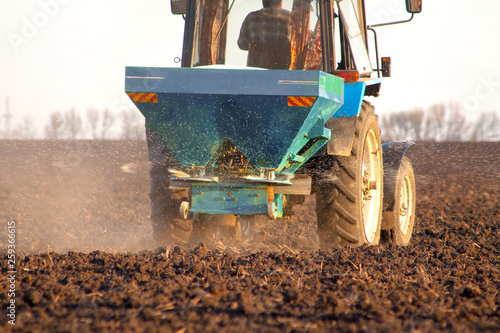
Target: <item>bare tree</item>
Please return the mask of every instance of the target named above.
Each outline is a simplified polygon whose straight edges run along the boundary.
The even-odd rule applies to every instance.
[[[45,127],[45,135],[46,139],[53,140],[58,140],[63,138],[64,129],[63,124],[63,118],[60,112],[58,111],[54,111],[56,112],[51,113],[49,117],[49,122]]]
[[[400,113],[395,113],[390,115],[390,121],[392,129],[392,138],[398,137],[399,138],[405,138],[407,133],[406,128],[404,121],[404,115],[401,111]]]
[[[487,112],[482,112],[473,126],[471,137],[471,141],[487,141],[500,140],[500,117],[497,112],[493,111]]]
[[[16,129],[14,130],[18,133],[18,138],[21,139],[31,140],[36,138],[36,129],[34,121],[30,116],[25,116],[22,121],[18,124]]]
[[[423,109],[417,108],[410,111],[402,111],[381,117],[381,128],[384,140],[411,139],[411,140],[442,141],[491,140],[500,139],[500,121],[498,113],[494,112],[480,114],[481,115],[476,123],[472,123],[466,116],[458,103],[442,103],[433,105],[424,111]]]
[[[407,117],[408,125],[412,128],[412,132],[411,139],[419,141],[423,139],[423,134],[424,122],[425,114],[423,109],[421,108],[416,108],[413,110],[408,112]]]
[[[393,130],[389,116],[387,116],[379,118],[379,126],[381,131],[381,135],[384,141],[392,140],[393,136],[392,130],[393,132]]]
[[[99,112],[97,109],[91,108],[89,109],[88,109],[86,113],[87,119],[87,123],[89,128],[91,139],[95,140],[98,139],[98,134]]]
[[[130,109],[126,109],[121,112],[121,125],[122,129],[121,134],[121,139],[126,140],[144,140],[144,119],[140,115],[140,113],[134,110]]]
[[[470,127],[468,121],[462,111],[460,107],[457,103],[450,103],[449,106],[447,120],[445,128],[442,129],[445,134],[443,139],[447,141],[463,141],[468,139],[469,135],[468,135]]]
[[[424,118],[424,111],[420,108],[415,108],[414,110],[398,112],[399,113],[394,113],[382,118],[381,124],[381,128],[384,140],[394,140],[399,139],[416,140],[420,140],[422,135],[423,122]]]
[[[9,98],[7,95],[6,99],[5,108],[5,112],[3,116],[3,117],[5,121],[5,126],[3,136],[4,139],[10,139],[12,135],[11,130],[11,121],[13,117],[12,113],[10,111],[10,107]]]
[[[430,141],[435,141],[440,139],[440,132],[445,122],[446,114],[446,108],[444,104],[434,104],[428,109],[427,109],[423,129],[424,132],[422,136],[423,140]]]
[[[81,116],[77,113],[75,109],[72,109],[64,113],[64,127],[66,134],[66,138],[69,139],[74,140],[80,138],[80,137],[82,130],[82,121]]]
[[[102,116],[101,121],[101,128],[100,139],[104,140],[105,139],[109,139],[110,137],[110,131],[115,121],[115,116],[111,113],[109,109],[105,109]]]
[[[14,128],[10,130],[9,135],[9,136],[4,139],[13,140],[20,140],[24,139],[23,136],[22,128],[19,126],[15,126]]]

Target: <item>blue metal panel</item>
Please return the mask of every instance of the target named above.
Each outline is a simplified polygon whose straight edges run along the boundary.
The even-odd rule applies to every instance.
[[[342,107],[333,115],[333,118],[350,117],[358,116],[360,111],[365,91],[367,85],[371,85],[380,83],[380,79],[372,79],[367,81],[353,82],[344,82],[344,103]]]
[[[366,86],[365,86],[364,82],[345,82],[344,87],[344,103],[342,107],[333,115],[334,118],[359,116],[359,114]]]
[[[343,79],[318,71],[263,70],[259,69],[227,69],[202,67],[194,68],[166,68],[144,67],[126,67],[125,92],[144,92],[177,94],[240,95],[285,96],[318,96],[341,102]],[[334,82],[330,87],[329,82]]]
[[[190,212],[195,212],[215,214],[239,214],[244,215],[266,213],[268,212],[267,197],[267,186],[244,185],[240,184],[236,186],[229,184],[193,184],[191,194],[192,195]]]
[[[126,74],[126,93],[157,93],[157,103],[135,103],[146,118],[148,126],[159,134],[182,165],[187,166],[193,165],[202,167],[207,165],[223,142],[228,139],[247,157],[254,166],[280,170],[286,167],[291,155],[295,155],[312,139],[316,137],[320,138],[314,149],[318,149],[330,139],[329,130],[325,129],[324,125],[343,103],[343,79],[318,71],[255,70],[241,69],[236,70],[192,68],[146,68],[128,67]],[[287,96],[302,96],[317,97],[312,106],[298,107],[288,106]]]

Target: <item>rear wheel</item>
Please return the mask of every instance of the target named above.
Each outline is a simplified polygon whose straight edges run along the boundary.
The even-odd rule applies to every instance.
[[[345,245],[358,246],[366,243],[374,245],[379,243],[382,210],[383,184],[382,149],[381,150],[380,132],[373,108],[369,103],[364,102],[357,120],[353,144],[350,156],[324,156],[317,159],[316,164],[322,170],[315,176],[316,208],[320,247],[325,248],[336,247]]]
[[[188,218],[187,214],[181,214],[179,209],[183,206],[187,199],[183,190],[177,190],[169,189],[169,175],[164,166],[153,164],[151,171],[151,191],[150,195],[151,203],[151,218],[153,230],[153,237],[157,246],[176,245],[182,245],[189,241],[193,228],[193,220]]]
[[[192,220],[183,218],[179,215],[179,209],[184,201],[186,201],[188,193],[184,190],[169,189],[171,175],[168,171],[169,168],[179,169],[180,165],[173,155],[172,155],[159,135],[153,131],[146,128],[146,136],[148,149],[149,159],[151,163],[150,176],[150,186],[151,218],[153,230],[153,238],[157,246],[176,245],[181,245],[189,241],[192,231]]]
[[[193,226],[191,220],[185,220],[177,218],[165,218],[159,221],[153,221],[153,237],[155,241],[157,246],[178,245],[182,245],[188,242],[190,238],[192,231]]]

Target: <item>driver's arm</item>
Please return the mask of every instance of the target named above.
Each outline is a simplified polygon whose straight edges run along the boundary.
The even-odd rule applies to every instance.
[[[240,49],[249,51],[250,46],[250,36],[249,25],[250,27],[249,20],[249,16],[247,16],[244,21],[241,28],[239,37],[237,42]]]

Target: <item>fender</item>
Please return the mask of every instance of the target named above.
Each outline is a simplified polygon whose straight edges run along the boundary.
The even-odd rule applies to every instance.
[[[344,103],[336,113],[326,122],[326,127],[331,130],[331,140],[327,143],[327,147],[326,151],[328,155],[350,156],[356,128],[356,122],[363,104],[363,97],[369,95],[374,95],[374,91],[380,90],[380,79],[364,79],[363,81],[353,82],[346,81],[344,84]]]
[[[408,141],[393,141],[382,144],[383,154],[384,183],[383,212],[388,211],[392,212],[394,208],[394,203],[398,171],[404,156],[409,147],[410,147],[415,143]]]

